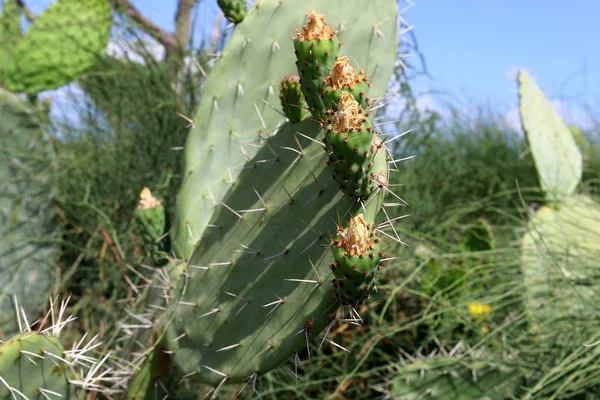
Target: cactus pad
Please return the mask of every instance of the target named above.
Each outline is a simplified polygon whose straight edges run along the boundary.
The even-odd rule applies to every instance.
[[[324,135],[318,124],[310,119],[294,124],[286,123],[276,135],[269,138],[254,159],[250,160],[234,186],[218,205],[210,225],[188,263],[187,276],[180,280],[177,290],[178,296],[171,303],[166,315],[174,315],[164,345],[174,351],[173,360],[182,372],[210,384],[239,382],[275,368],[306,346],[309,341],[329,324],[338,306],[329,282],[331,272],[328,267],[333,260],[327,244],[336,231],[332,220],[347,219],[362,209],[366,219],[373,220],[383,201],[383,190],[372,197],[363,209],[359,203],[340,193],[325,164],[322,146],[319,141]],[[384,174],[388,176],[384,152],[380,152],[377,158],[383,158]]]
[[[23,398],[32,400],[53,398],[76,399],[85,399],[85,391],[79,386],[70,383],[69,381],[79,379],[66,356],[63,348],[57,338],[46,336],[37,332],[25,332],[4,342],[0,347],[0,376],[2,380],[0,384],[0,399],[7,399]]]
[[[286,120],[268,105],[277,106],[279,84],[288,71],[294,71],[296,59],[290,37],[304,22],[306,12],[313,9],[325,14],[330,25],[339,30],[338,35],[345,47],[340,51],[363,67],[373,85],[370,90],[371,96],[383,96],[394,65],[398,41],[396,2],[391,0],[348,0],[343,7],[328,0],[308,0],[300,3],[288,0],[258,0],[253,5],[244,21],[237,25],[206,83],[193,128],[186,141],[184,180],[178,198],[172,233],[174,249],[179,258],[186,259],[205,230],[215,208],[233,184],[248,159],[252,159],[260,149],[261,137],[273,132]]]
[[[34,93],[44,90],[53,89],[68,83],[77,78],[91,67],[102,54],[108,42],[112,21],[112,14],[109,1],[103,0],[58,0],[50,5],[43,13],[39,15],[16,46],[15,52],[6,71],[5,82],[7,88],[12,91]]]
[[[48,137],[41,127],[34,113],[16,95],[0,90],[0,191],[0,338],[4,338],[18,332],[14,311],[14,298],[16,297],[19,305],[23,307],[29,320],[33,321],[37,318],[54,282],[53,263],[57,253],[56,237],[57,229],[54,219],[53,194],[51,183],[51,175],[54,169],[54,151]]]
[[[600,316],[597,305],[596,298],[600,288],[596,279],[600,254],[600,205],[589,197],[581,195],[565,198],[558,210],[547,206],[540,207],[530,222],[528,232],[523,238],[521,248],[521,256],[527,311],[533,330],[546,338],[551,337],[554,342],[560,334],[566,341],[571,338],[574,330],[584,329],[590,336],[595,334]]]
[[[280,86],[280,100],[283,111],[287,118],[292,122],[297,122],[303,119],[307,115],[306,104],[300,85],[300,77],[296,74],[287,74],[282,80]]]
[[[582,156],[574,139],[568,128],[529,75],[522,69],[518,75],[519,91],[519,107],[522,123],[539,176],[541,187],[546,193],[550,200],[557,201],[572,194],[579,183],[582,175]]]
[[[337,238],[332,242],[332,253],[335,261],[330,265],[335,277],[332,282],[336,290],[336,297],[345,305],[357,306],[370,296],[371,291],[375,288],[375,280],[379,266],[379,262],[382,256],[380,240],[375,233],[372,225],[364,220],[362,213],[351,219],[347,229],[338,226]]]

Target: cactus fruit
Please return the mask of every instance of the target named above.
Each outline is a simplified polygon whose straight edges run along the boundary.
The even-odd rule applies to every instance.
[[[168,237],[168,225],[167,214],[162,200],[154,197],[148,188],[144,188],[140,194],[140,200],[134,212],[135,218],[142,236],[145,245],[149,250],[154,261],[158,264],[164,264],[165,258],[161,257],[161,253],[167,252],[169,248]]]
[[[539,176],[541,186],[549,200],[556,202],[573,194],[582,176],[582,155],[570,131],[532,79],[525,71],[521,70],[518,75],[519,93],[519,108],[522,123]]]
[[[286,117],[292,122],[298,122],[304,118],[307,114],[307,108],[301,88],[300,83],[300,77],[296,74],[287,74],[282,80],[280,86],[280,98],[282,109]]]
[[[9,337],[19,331],[13,315],[14,297],[18,298],[29,319],[35,320],[39,314],[56,279],[54,272],[54,262],[58,251],[57,240],[58,233],[53,202],[52,174],[55,170],[55,153],[49,137],[42,128],[35,112],[26,105],[18,96],[0,89],[0,162],[0,338]]]
[[[366,95],[368,88],[368,81],[362,69],[356,72],[347,56],[342,56],[337,58],[324,81],[322,91],[324,105],[326,109],[331,109],[336,110],[338,101],[342,91],[348,91],[360,105],[365,110],[369,109]]]
[[[349,0],[340,8],[338,3],[327,0],[306,0],[299,9],[298,1],[260,0],[255,2],[244,21],[237,25],[205,84],[193,127],[186,141],[183,180],[178,196],[171,234],[173,249],[178,258],[187,259],[208,225],[215,209],[241,173],[246,161],[253,158],[264,143],[263,138],[275,131],[286,119],[280,114],[270,108],[279,102],[277,90],[284,75],[295,70],[294,43],[285,37],[303,24],[302,7],[306,12],[312,8],[325,14],[331,26],[347,28],[336,34],[344,44],[343,53],[359,65],[363,66],[372,86],[369,93],[371,97],[383,96],[393,69],[398,45],[397,2],[392,0]]]
[[[330,265],[335,277],[332,282],[336,290],[336,296],[343,304],[357,306],[370,296],[371,291],[375,289],[375,280],[378,270],[382,268],[379,263],[383,255],[379,238],[374,231],[373,226],[364,219],[361,213],[351,219],[347,228],[337,227],[337,237],[332,242],[332,253],[335,261]]]
[[[44,335],[38,332],[25,332],[6,341],[0,345],[0,376],[2,380],[0,384],[0,399],[18,398],[31,399],[57,398],[76,399],[85,399],[85,392],[82,387],[70,383],[70,381],[79,379],[61,344],[57,338]]]
[[[323,100],[323,91],[324,79],[330,69],[333,65],[340,49],[341,45],[335,31],[326,23],[324,15],[318,14],[312,9],[306,16],[306,24],[301,31],[296,28],[297,38],[294,38],[294,46],[297,59],[296,63],[302,86],[305,97],[310,110],[317,118],[325,112],[326,106]]]
[[[103,0],[58,0],[50,5],[46,10],[39,15],[17,44],[13,55],[5,72],[5,84],[8,89],[14,92],[36,93],[43,90],[53,89],[68,83],[77,78],[91,67],[102,54],[108,42],[112,23],[112,15],[110,2]]]
[[[327,163],[333,173],[333,178],[338,184],[342,192],[351,197],[366,198],[380,185],[380,180],[384,178],[376,173],[377,169],[374,162],[376,153],[385,151],[383,142],[373,129],[365,111],[361,108],[359,104],[349,92],[342,92],[339,98],[337,111],[328,110],[326,119],[324,123],[325,135],[324,142],[326,146],[324,150],[328,153]]]
[[[227,19],[231,22],[238,24],[243,21],[247,14],[247,9],[246,0],[218,0],[217,2],[221,10]]]
[[[365,220],[373,220],[382,206],[384,190],[373,195],[362,209],[361,203],[340,193],[325,164],[315,157],[324,156],[320,142],[323,132],[315,121],[306,119],[298,123],[283,125],[277,134],[270,137],[256,156],[246,164],[234,187],[217,207],[209,226],[188,262],[186,273],[179,281],[175,296],[165,314],[174,318],[166,327],[167,333],[163,344],[173,352],[172,360],[184,374],[216,386],[223,382],[232,383],[239,382],[275,368],[305,347],[309,341],[329,324],[338,304],[327,280],[331,273],[328,267],[333,260],[326,241],[335,233],[331,220],[363,210]],[[378,152],[378,163],[387,168],[384,152]],[[304,322],[311,320],[310,329],[305,329]]]

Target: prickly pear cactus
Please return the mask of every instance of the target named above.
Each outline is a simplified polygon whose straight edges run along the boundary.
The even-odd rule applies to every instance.
[[[326,109],[330,109],[337,110],[338,100],[343,91],[349,92],[352,96],[360,105],[364,110],[368,110],[367,95],[369,87],[367,78],[361,68],[358,72],[355,72],[350,60],[347,56],[342,56],[337,58],[334,64],[331,68],[328,76],[324,78],[322,89],[323,102]]]
[[[399,367],[390,389],[389,397],[395,400],[440,399],[472,400],[477,399],[501,400],[509,398],[517,398],[519,386],[523,380],[517,368],[495,362],[491,363],[476,360],[470,362],[454,357],[436,357],[432,359],[417,360],[403,367]]]
[[[134,212],[134,215],[145,246],[156,264],[163,264],[167,261],[163,255],[169,250],[167,214],[162,200],[154,197],[149,188],[144,188],[140,194],[140,200]]]
[[[545,192],[548,199],[555,202],[573,194],[582,176],[582,156],[574,139],[568,128],[529,75],[522,69],[518,74],[519,94],[519,108],[523,127],[533,156],[540,180],[541,187]]]
[[[243,21],[247,14],[246,0],[218,0],[217,2],[223,13],[228,20],[236,24],[238,24]]]
[[[300,77],[296,74],[287,74],[282,80],[280,86],[280,96],[279,94],[282,109],[286,117],[292,122],[298,122],[308,115],[307,107],[300,85]]]
[[[347,228],[338,226],[337,237],[332,243],[334,261],[330,266],[335,277],[332,282],[336,290],[336,296],[344,305],[357,306],[370,297],[372,292],[375,288],[378,269],[382,269],[379,263],[383,255],[381,248],[380,239],[374,230],[374,226],[366,221],[361,213],[352,218]]]
[[[333,179],[338,183],[340,190],[350,197],[357,198],[366,198],[378,188],[381,180],[386,177],[378,175],[375,163],[375,154],[381,151],[385,151],[383,141],[376,133],[366,113],[349,92],[342,92],[339,98],[338,111],[329,110],[324,123],[325,134],[324,143],[328,157],[326,162],[333,174]]]
[[[80,379],[64,351],[63,347],[57,338],[44,335],[38,332],[24,332],[0,344],[0,399],[47,399],[51,398],[80,399],[85,399],[85,390],[80,386],[69,383]]]
[[[4,83],[10,91],[34,93],[44,90],[53,89],[68,83],[77,78],[92,66],[103,53],[108,42],[112,20],[112,14],[109,1],[104,0],[58,0],[50,5],[43,13],[39,15],[17,44],[4,76]]]
[[[284,76],[295,69],[294,43],[289,39],[297,27],[304,25],[307,12],[314,9],[326,15],[328,24],[339,31],[337,37],[344,46],[339,52],[363,67],[372,85],[369,93],[371,97],[382,96],[390,78],[396,56],[398,39],[396,2],[391,0],[347,0],[341,8],[338,3],[325,0],[309,0],[301,3],[287,0],[260,0],[255,2],[244,21],[237,26],[206,83],[193,128],[186,141],[184,180],[178,199],[172,234],[176,254],[181,258],[186,259],[208,225],[213,212],[242,171],[246,162],[254,157],[262,146],[263,140],[285,122],[285,118],[268,106],[277,106],[279,84]]]
[[[37,318],[55,280],[53,272],[53,263],[57,254],[57,227],[54,220],[53,195],[51,176],[55,168],[54,151],[47,135],[41,128],[34,111],[30,109],[15,95],[0,89],[0,172],[0,338],[5,338],[17,332],[17,325],[14,313],[14,296],[18,298],[19,305],[23,307],[29,319],[33,321]]]
[[[174,351],[172,359],[185,375],[213,385],[238,382],[254,377],[278,366],[307,345],[309,341],[329,324],[338,306],[329,281],[331,274],[329,266],[333,260],[329,245],[336,232],[332,220],[347,219],[362,211],[366,220],[373,221],[382,204],[383,190],[372,196],[364,206],[340,192],[324,162],[325,156],[321,142],[323,132],[315,121],[304,120],[299,123],[284,125],[277,134],[267,139],[259,152],[245,166],[235,185],[216,208],[214,216],[189,261],[186,273],[179,283],[176,296],[165,315],[172,315],[164,345]],[[383,165],[383,170],[379,172],[387,178],[386,154],[383,150],[377,153],[377,165]]]
[[[574,330],[583,330],[591,335],[595,334],[600,318],[600,311],[597,306],[596,298],[600,288],[596,281],[600,251],[600,205],[589,197],[581,195],[575,195],[563,200],[557,209],[546,206],[540,208],[529,223],[528,232],[522,239],[521,256],[527,311],[533,331],[540,334],[544,338],[552,337],[554,342],[558,336],[568,341]]]

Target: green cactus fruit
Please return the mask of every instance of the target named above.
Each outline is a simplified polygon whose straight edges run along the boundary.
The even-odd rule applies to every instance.
[[[14,92],[36,93],[43,90],[53,89],[75,80],[90,68],[103,53],[108,42],[112,23],[112,15],[110,2],[105,0],[59,0],[54,2],[43,12],[36,19],[16,46],[15,52],[6,71],[5,84],[8,89]]]
[[[134,212],[135,218],[145,246],[149,251],[154,261],[159,265],[163,265],[167,260],[164,254],[168,251],[170,246],[168,238],[168,223],[167,214],[162,200],[154,197],[148,188],[144,188],[140,194],[140,200]]]
[[[568,128],[533,80],[525,71],[521,70],[518,75],[519,93],[519,108],[523,128],[525,132],[540,180],[541,187],[546,194],[548,200],[556,202],[573,194],[581,179],[582,173],[582,156],[572,135]]]
[[[327,240],[336,233],[332,220],[362,211],[366,219],[373,220],[382,206],[384,191],[380,191],[365,204],[343,195],[331,179],[329,170],[320,159],[325,157],[322,150],[323,131],[315,121],[307,118],[300,123],[285,123],[276,135],[270,136],[258,154],[245,165],[234,186],[217,206],[207,230],[189,260],[186,272],[179,281],[174,298],[165,313],[173,319],[165,322],[166,336],[162,343],[173,352],[172,360],[185,376],[213,385],[240,382],[273,369],[307,346],[308,342],[329,324],[338,304],[328,280],[332,276],[328,266],[333,260]],[[384,167],[381,173],[387,175],[387,165],[384,152],[379,152],[376,164]]]
[[[237,25],[222,53],[212,69],[203,89],[201,101],[185,146],[185,157],[182,187],[178,195],[171,236],[174,251],[178,258],[187,259],[208,225],[215,209],[241,173],[246,161],[253,158],[264,144],[264,139],[286,121],[285,117],[273,109],[279,102],[277,90],[284,75],[295,69],[294,42],[286,39],[302,22],[305,12],[312,8],[327,14],[330,26],[345,27],[338,35],[345,45],[345,55],[364,68],[372,86],[369,93],[372,97],[383,96],[393,70],[398,46],[397,2],[393,0],[349,0],[344,2],[344,8],[329,0],[307,0],[302,2],[271,0],[257,0],[242,23]]]
[[[349,92],[341,92],[337,111],[329,110],[324,124],[325,132],[324,142],[326,146],[324,150],[328,153],[327,163],[333,173],[333,178],[338,184],[341,191],[350,197],[361,198],[367,198],[379,185],[379,180],[383,178],[374,173],[374,157],[379,152],[385,152],[383,141],[374,131],[368,118],[367,114]]]
[[[483,360],[468,361],[463,358],[444,356],[418,360],[403,366],[397,366],[397,372],[392,381],[389,397],[395,400],[440,399],[470,400],[477,399],[502,400],[510,398],[517,398],[519,386],[524,380],[516,367],[496,362],[487,362]]]
[[[70,361],[58,339],[36,332],[25,332],[6,341],[0,345],[0,399],[36,399],[40,400],[52,398],[75,399],[85,399],[85,391],[81,386],[70,383],[79,379],[72,361]]]
[[[338,226],[336,239],[332,241],[332,253],[335,261],[330,265],[335,277],[331,282],[336,290],[336,296],[344,305],[357,306],[371,296],[371,292],[375,289],[377,272],[382,268],[379,263],[383,255],[379,238],[374,231],[373,226],[364,219],[362,213],[352,218],[347,228]]]
[[[543,206],[537,211],[529,223],[528,230],[521,242],[521,265],[524,282],[527,315],[531,323],[532,331],[541,335],[542,340],[551,340],[554,344],[561,340],[571,340],[575,331],[582,331],[590,337],[597,333],[597,321],[600,316],[595,300],[600,288],[596,278],[600,253],[600,204],[587,196],[581,195],[574,195],[563,200],[559,205],[559,209]]]
[[[323,101],[326,109],[333,109],[335,112],[342,91],[346,91],[352,94],[354,98],[364,110],[368,110],[368,98],[366,97],[369,86],[367,78],[361,68],[357,73],[354,69],[349,58],[345,56],[337,57],[337,58],[323,84]]]
[[[247,9],[246,0],[218,0],[217,2],[221,10],[227,19],[231,22],[238,24],[243,21],[247,14]]]
[[[294,46],[297,59],[296,63],[304,95],[310,110],[315,117],[319,117],[327,110],[323,97],[323,82],[329,71],[333,65],[341,47],[340,43],[335,31],[326,23],[324,15],[316,13],[313,9],[306,16],[306,25],[300,30],[296,29],[297,36],[294,40]]]
[[[489,251],[495,249],[495,240],[491,225],[484,219],[478,219],[468,227],[461,237],[457,246],[457,252],[476,252]]]
[[[307,114],[307,106],[303,96],[300,84],[300,77],[296,74],[287,74],[282,80],[280,86],[280,95],[279,95],[283,111],[287,118],[292,122],[298,122],[304,118]]]
[[[54,150],[49,137],[43,129],[34,111],[16,95],[0,89],[0,164],[0,338],[9,337],[18,332],[18,326],[13,312],[15,298],[24,309],[28,319],[32,321],[37,318],[56,280],[54,272],[54,264],[58,251],[57,241],[58,232],[53,201],[54,191],[52,183],[52,175],[56,167]]]

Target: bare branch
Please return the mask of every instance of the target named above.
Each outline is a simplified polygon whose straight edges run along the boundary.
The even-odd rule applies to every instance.
[[[26,18],[30,23],[34,21],[36,17],[35,13],[32,12],[26,5],[23,0],[16,0],[17,5],[20,7],[24,14]]]
[[[188,45],[190,40],[191,30],[191,14],[193,9],[199,0],[179,0],[175,20],[175,38],[180,48],[185,49]]]
[[[112,4],[116,7],[116,9],[122,12],[138,24],[148,33],[152,36],[165,47],[167,54],[172,54],[178,51],[179,46],[174,35],[164,30],[142,14],[129,0],[111,0]]]

